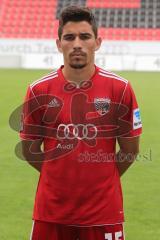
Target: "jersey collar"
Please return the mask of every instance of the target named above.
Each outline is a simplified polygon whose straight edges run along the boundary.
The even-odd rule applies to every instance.
[[[74,82],[72,82],[66,79],[65,78],[63,74],[62,70],[64,66],[65,65],[60,65],[62,66],[58,69],[57,73],[58,72],[59,79],[62,81],[63,81],[64,84],[72,83],[74,85],[78,85]],[[97,75],[99,71],[99,69],[95,64],[95,71],[91,78],[89,80],[85,81],[85,80],[81,82],[86,82],[90,81],[93,82],[93,81]]]

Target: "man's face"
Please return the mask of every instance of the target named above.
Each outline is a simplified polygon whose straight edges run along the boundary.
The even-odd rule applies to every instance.
[[[64,25],[62,35],[60,41],[58,38],[57,42],[57,46],[59,50],[59,51],[63,53],[64,60],[64,64],[68,64],[71,67],[75,69],[79,69],[83,68],[91,63],[94,63],[94,59],[95,51],[99,49],[101,43],[101,39],[99,38],[96,39],[93,31],[91,26],[88,22],[84,21],[76,22],[72,22],[70,21]]]

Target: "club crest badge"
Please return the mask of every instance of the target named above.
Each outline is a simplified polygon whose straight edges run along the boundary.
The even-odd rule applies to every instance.
[[[101,115],[103,115],[107,113],[108,112],[109,112],[111,100],[108,98],[95,98],[94,101],[96,111]]]

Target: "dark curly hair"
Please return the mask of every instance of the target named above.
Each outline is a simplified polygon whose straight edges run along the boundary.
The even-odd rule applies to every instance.
[[[86,21],[91,25],[96,39],[97,37],[97,26],[96,22],[95,17],[91,10],[87,7],[80,6],[76,6],[72,5],[72,6],[65,7],[62,11],[60,15],[59,21],[58,36],[60,40],[62,35],[64,25],[68,22],[71,21],[75,22]]]

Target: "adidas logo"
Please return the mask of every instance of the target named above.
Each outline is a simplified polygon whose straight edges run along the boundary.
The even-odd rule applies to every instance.
[[[60,105],[57,100],[58,99],[54,98],[51,100],[52,101],[48,103],[48,106],[51,107],[59,107]]]

